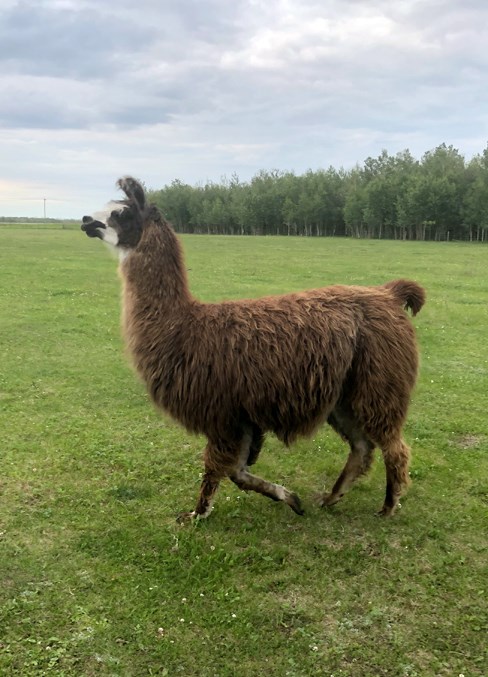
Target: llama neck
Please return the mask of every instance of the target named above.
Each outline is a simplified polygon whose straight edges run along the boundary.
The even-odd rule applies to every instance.
[[[191,300],[183,256],[180,244],[172,229],[167,224],[150,224],[144,231],[138,246],[126,259],[121,262],[121,271],[126,283],[126,290],[136,297],[139,305],[146,308],[150,307],[162,309],[175,309]]]

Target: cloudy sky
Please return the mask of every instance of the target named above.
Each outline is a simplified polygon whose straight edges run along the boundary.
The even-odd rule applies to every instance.
[[[305,170],[331,166],[348,168],[385,148],[392,154],[408,147],[416,157],[444,142],[456,146],[467,158],[483,151],[488,141],[488,4],[481,0],[248,0],[0,0],[0,215],[42,216],[46,197],[47,216],[79,218],[115,196],[114,183],[120,175],[133,174],[155,189],[177,178],[192,184],[216,181],[235,172],[245,181],[261,169]]]

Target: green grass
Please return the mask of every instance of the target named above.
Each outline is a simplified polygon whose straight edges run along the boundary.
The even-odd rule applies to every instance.
[[[488,306],[487,247],[462,244],[268,238],[183,237],[192,289],[199,298],[210,300],[282,292],[334,283],[375,284],[399,276],[415,278],[427,287],[428,303],[415,320],[422,354],[421,374],[405,433],[413,448],[412,486],[398,514],[388,521],[374,517],[384,494],[384,467],[379,457],[372,471],[333,510],[319,510],[312,501],[315,492],[331,485],[345,461],[346,447],[328,428],[288,450],[268,436],[256,472],[301,494],[307,511],[302,519],[285,506],[222,483],[211,519],[183,528],[174,521],[177,511],[193,509],[198,491],[202,442],[155,412],[125,359],[119,335],[119,287],[115,262],[101,244],[69,230],[40,230],[24,228],[0,229],[0,421],[2,468],[0,479],[0,675],[179,675],[204,677],[269,676],[413,677],[486,675],[488,446]]]

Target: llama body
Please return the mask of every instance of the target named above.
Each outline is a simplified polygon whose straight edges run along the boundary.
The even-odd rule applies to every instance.
[[[123,330],[135,367],[146,384],[153,401],[191,431],[206,435],[208,441],[204,455],[205,469],[197,507],[188,515],[208,516],[219,481],[227,476],[243,489],[252,490],[288,504],[298,513],[302,513],[299,497],[282,487],[252,475],[247,468],[257,460],[266,431],[272,431],[287,445],[301,435],[310,435],[326,420],[350,444],[349,460],[330,493],[321,496],[321,505],[331,505],[339,500],[356,477],[368,471],[376,445],[382,449],[388,480],[382,514],[392,514],[408,481],[409,450],[401,434],[418,368],[416,340],[404,307],[419,311],[424,301],[424,291],[414,282],[399,280],[380,287],[335,286],[287,295],[211,304],[200,303],[189,292],[180,244],[173,231],[155,207],[146,205],[142,187],[132,179],[123,179],[118,183],[128,196],[121,209],[113,210],[106,224],[85,216],[83,228],[90,236],[107,240],[122,252],[120,271],[123,284]]]

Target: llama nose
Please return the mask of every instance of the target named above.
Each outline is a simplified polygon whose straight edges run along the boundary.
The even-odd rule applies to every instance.
[[[90,232],[94,232],[98,229],[106,229],[106,224],[100,221],[94,219],[90,216],[84,216],[82,220],[81,230],[90,234]]]
[[[93,222],[93,218],[90,216],[85,215],[84,217],[83,215],[81,229],[82,231],[86,231],[86,227],[89,226],[87,225]]]

